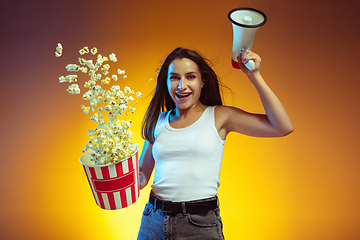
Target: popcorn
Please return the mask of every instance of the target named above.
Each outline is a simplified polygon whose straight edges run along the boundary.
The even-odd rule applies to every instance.
[[[137,108],[129,107],[129,111],[133,114],[134,114],[134,112],[136,109]]]
[[[92,60],[87,60],[89,61],[85,61],[85,65],[89,67],[89,68],[93,70],[94,68],[95,70],[95,65],[94,65]]]
[[[78,60],[81,65],[85,65],[86,61],[84,58],[80,58],[79,56]]]
[[[110,65],[108,64],[106,64],[102,67],[104,68],[101,68],[102,71],[104,75],[110,74],[109,73],[109,71],[108,71],[110,67]]]
[[[57,43],[56,52],[55,50],[55,55],[56,57],[60,57],[62,55],[62,51],[63,47],[62,47],[61,43]]]
[[[80,55],[85,55],[83,54],[89,53],[89,50],[87,46],[86,45],[83,49],[79,50]]]
[[[87,73],[88,69],[89,68],[83,67],[81,67],[79,68],[81,72],[86,73]]]
[[[124,93],[126,94],[131,93],[131,89],[127,86],[124,88]]]
[[[59,83],[62,83],[67,82],[66,78],[64,76],[60,76],[62,77],[59,77]]]
[[[89,113],[90,107],[86,107],[85,105],[81,105],[81,107],[86,115],[87,114]]]
[[[131,142],[133,135],[130,129],[132,121],[119,120],[118,117],[134,113],[137,108],[127,105],[134,101],[134,97],[130,95],[136,95],[137,99],[141,97],[141,92],[135,92],[127,86],[122,90],[119,85],[111,86],[110,90],[105,90],[98,84],[105,85],[110,84],[111,80],[117,81],[119,75],[123,75],[124,80],[127,76],[124,70],[117,69],[118,75],[114,74],[110,77],[106,77],[110,72],[110,64],[103,64],[108,61],[117,62],[116,55],[113,53],[106,57],[99,54],[96,57],[96,63],[89,59],[78,57],[79,64],[67,64],[66,71],[87,73],[90,79],[84,82],[84,87],[88,89],[83,95],[82,98],[90,103],[87,107],[82,103],[81,108],[86,115],[93,111],[90,120],[96,124],[96,128],[92,129],[88,129],[89,140],[85,147],[81,151],[85,152],[91,149],[94,151],[91,155],[91,160],[98,164],[114,163],[130,156],[135,152],[137,145]],[[59,83],[70,83],[77,82],[78,75],[59,76]],[[72,94],[80,94],[80,89],[78,84],[71,84],[66,90]],[[92,55],[96,55],[98,51],[94,46],[89,52],[89,47],[84,47],[78,51],[82,55],[91,52]],[[62,55],[62,47],[59,42],[55,54],[57,57]],[[103,111],[107,113],[104,118]],[[104,76],[104,79],[100,79]]]
[[[94,47],[91,49],[91,52],[94,56],[97,52],[97,49],[98,48]]]
[[[74,94],[80,94],[80,90],[78,84],[73,84],[69,86],[67,90],[69,93]]]
[[[77,82],[77,77],[79,76],[75,75],[70,75],[66,76],[66,77],[70,83],[73,82]]]
[[[59,77],[59,83],[70,82],[70,83],[73,82],[77,82],[77,77],[79,76],[75,75],[68,75],[65,77],[63,76]]]
[[[125,74],[125,70],[122,70],[118,69],[117,71],[119,75],[121,75]]]
[[[68,64],[66,67],[67,71],[79,71],[80,70],[80,66],[75,64]]]
[[[109,77],[104,78],[106,79],[101,80],[101,84],[104,85],[105,84],[109,84],[111,80]]]
[[[60,43],[58,43],[56,49],[58,51],[62,51],[63,49],[62,44]]]
[[[117,62],[117,59],[115,54],[113,53],[109,55],[109,57],[110,61]]]

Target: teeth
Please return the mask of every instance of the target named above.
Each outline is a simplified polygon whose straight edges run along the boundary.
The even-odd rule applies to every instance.
[[[190,93],[180,94],[181,93],[176,93],[177,95],[181,97],[185,97],[189,95],[190,95]]]

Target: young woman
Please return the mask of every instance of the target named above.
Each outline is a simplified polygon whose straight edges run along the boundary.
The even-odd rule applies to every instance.
[[[267,114],[253,114],[235,107],[223,106],[220,93],[218,77],[202,56],[193,50],[177,48],[165,60],[158,75],[156,88],[153,96],[144,118],[142,132],[145,141],[140,160],[140,188],[144,188],[147,184],[154,168],[155,172],[149,201],[145,207],[139,232],[138,239],[223,239],[222,225],[218,207],[217,190],[219,183],[219,178],[225,140],[228,133],[235,132],[256,137],[281,137],[287,135],[293,131],[291,120],[279,100],[267,85],[259,72],[261,60],[259,56],[248,49],[243,49],[239,55],[238,60],[242,71],[246,74],[257,90]],[[250,71],[243,65],[252,59],[256,67]]]

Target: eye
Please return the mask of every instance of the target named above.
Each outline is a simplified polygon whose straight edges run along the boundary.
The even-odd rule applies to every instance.
[[[194,75],[190,75],[189,74],[188,79],[195,79],[197,77]]]
[[[178,78],[179,77],[173,75],[168,78],[171,80],[177,80]]]

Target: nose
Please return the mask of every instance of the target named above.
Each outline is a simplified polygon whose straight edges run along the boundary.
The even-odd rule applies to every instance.
[[[183,78],[181,78],[178,84],[178,88],[179,90],[183,90],[186,89],[186,80]]]

